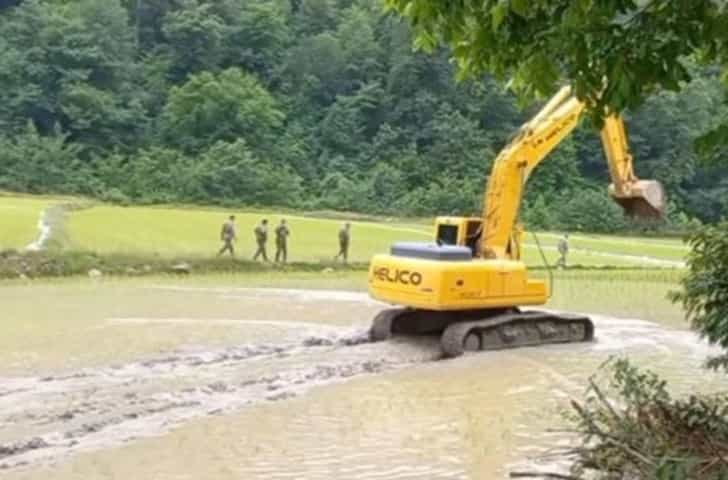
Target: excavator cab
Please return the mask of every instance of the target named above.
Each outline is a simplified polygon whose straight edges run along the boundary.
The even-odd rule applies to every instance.
[[[620,190],[612,183],[609,188],[609,194],[623,209],[626,215],[631,218],[646,220],[660,220],[664,217],[666,205],[666,198],[663,186],[660,182],[653,180],[638,180],[625,184]]]
[[[473,259],[480,256],[480,241],[482,234],[482,219],[474,217],[438,217],[435,222],[436,231],[435,234],[437,245],[463,246],[467,247],[471,250]]]

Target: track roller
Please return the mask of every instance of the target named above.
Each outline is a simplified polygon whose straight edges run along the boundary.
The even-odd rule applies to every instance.
[[[573,343],[591,341],[593,338],[594,328],[590,319],[582,316],[558,315],[541,312],[517,312],[503,314],[480,320],[456,322],[447,327],[441,337],[441,346],[446,357],[457,357],[468,351],[496,350],[561,343]]]
[[[439,312],[400,308],[392,308],[381,311],[375,318],[369,332],[369,338],[374,342],[387,340],[396,334],[409,335],[435,334],[440,335],[440,343],[446,357],[457,357],[466,352],[489,350],[496,350],[561,343],[572,343],[592,341],[594,333],[594,327],[589,317],[565,314],[555,314],[537,311],[521,311],[515,308],[508,309],[453,312]]]

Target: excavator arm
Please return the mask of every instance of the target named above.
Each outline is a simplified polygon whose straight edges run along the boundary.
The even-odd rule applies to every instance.
[[[534,118],[522,127],[518,133],[496,158],[489,177],[483,204],[483,237],[481,243],[481,255],[486,258],[518,258],[520,249],[516,224],[526,182],[534,168],[576,128],[586,106],[571,94],[571,87],[562,88],[540,111]],[[623,120],[618,116],[608,116],[600,133],[612,181],[609,191],[611,196],[623,207],[628,215],[649,218],[661,217],[664,209],[664,192],[659,182],[638,180],[633,170],[633,160],[629,150]]]
[[[664,190],[659,182],[651,180],[640,180],[635,174],[633,168],[633,158],[630,153],[624,123],[620,116],[608,116],[600,133],[612,181],[609,190],[610,195],[624,210],[627,215],[634,218],[653,219],[659,219],[663,216],[666,203]]]

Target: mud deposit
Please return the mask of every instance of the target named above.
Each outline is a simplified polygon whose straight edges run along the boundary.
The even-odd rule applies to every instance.
[[[4,352],[5,358],[26,358],[25,372],[0,375],[0,476],[11,478],[108,478],[325,479],[506,478],[510,470],[560,469],[560,463],[547,455],[551,448],[569,442],[569,438],[546,431],[561,424],[557,413],[570,396],[579,395],[588,376],[610,355],[627,353],[640,364],[656,369],[683,391],[724,389],[726,377],[703,372],[699,365],[711,351],[689,332],[667,328],[655,322],[594,316],[598,340],[594,343],[475,354],[442,362],[436,339],[398,340],[382,343],[368,343],[365,325],[380,307],[359,293],[176,287],[158,285],[126,289],[100,286],[92,291],[62,291],[49,297],[57,309],[95,296],[94,312],[80,322],[76,334],[89,352],[85,357],[76,344],[54,346],[52,341],[38,343],[34,352]],[[89,365],[47,369],[44,359],[71,352]],[[108,349],[116,337],[123,361],[109,362],[91,352]],[[124,350],[121,343],[135,339],[141,344]],[[172,343],[160,343],[159,335],[170,335]]]
[[[56,462],[78,451],[111,447],[142,437],[159,435],[188,420],[205,416],[226,414],[256,402],[285,400],[302,394],[311,387],[335,382],[365,374],[379,373],[435,359],[436,349],[401,343],[394,354],[386,354],[395,347],[391,344],[384,349],[369,347],[366,331],[308,336],[298,343],[248,345],[196,352],[183,350],[140,361],[101,368],[93,368],[40,377],[0,378],[0,458],[0,469],[8,470],[19,467]]]

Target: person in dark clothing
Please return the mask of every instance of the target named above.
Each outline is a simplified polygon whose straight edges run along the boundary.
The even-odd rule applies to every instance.
[[[267,219],[263,219],[260,224],[256,227],[254,231],[257,244],[257,249],[253,257],[253,260],[257,260],[259,256],[262,256],[263,260],[267,262],[269,261],[267,256],[266,247],[267,240],[268,236],[267,225]]]
[[[566,258],[569,251],[569,236],[566,232],[563,237],[559,240],[558,245],[558,250],[560,257],[557,263],[557,268],[567,268],[567,260]]]
[[[344,226],[339,232],[339,252],[334,258],[334,260],[337,260],[342,257],[345,264],[348,260],[348,254],[350,243],[350,225],[347,221]]]
[[[236,238],[235,225],[235,216],[231,215],[227,221],[223,223],[220,235],[220,239],[225,243],[218,253],[218,257],[227,251],[229,251],[231,256],[234,256],[234,249],[233,244]]]
[[[282,219],[279,226],[275,229],[276,239],[276,249],[275,262],[283,261],[281,262],[286,264],[287,258],[287,239],[290,234],[290,231],[286,224],[286,220]]]

